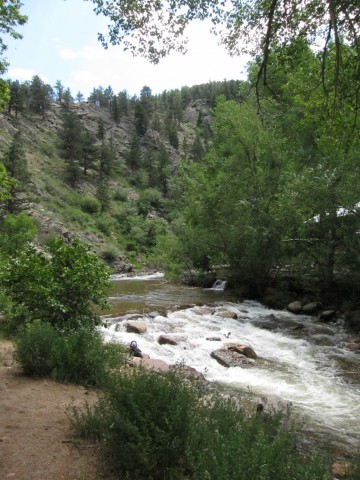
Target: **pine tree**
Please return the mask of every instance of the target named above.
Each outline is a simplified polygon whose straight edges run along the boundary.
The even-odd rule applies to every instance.
[[[82,157],[80,163],[83,169],[84,175],[87,175],[88,170],[94,166],[94,164],[97,152],[96,142],[96,138],[91,132],[87,131],[83,131],[81,136],[82,148]]]
[[[44,117],[46,110],[50,109],[49,108],[52,97],[53,91],[50,85],[44,83],[38,75],[35,75],[32,80],[29,86],[29,94],[30,98],[29,105],[30,110],[34,113],[40,114]]]
[[[12,185],[10,191],[12,198],[7,200],[7,211],[10,213],[15,213],[15,211],[19,210],[19,206],[21,202],[17,195],[23,191],[30,178],[25,152],[23,146],[22,134],[20,130],[16,132],[16,133],[8,149],[5,153],[3,159],[3,163],[6,168],[8,178],[16,180]]]
[[[67,162],[67,166],[68,180],[73,187],[75,186],[78,180],[80,171],[80,166],[83,156],[83,145],[82,126],[80,121],[76,114],[76,113],[70,111],[65,113],[63,117],[63,123],[62,128],[59,133],[60,143],[60,148],[63,156]]]

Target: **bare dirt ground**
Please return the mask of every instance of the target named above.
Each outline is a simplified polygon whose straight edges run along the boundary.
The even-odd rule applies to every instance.
[[[29,480],[95,480],[109,478],[101,474],[100,453],[97,445],[77,439],[70,430],[70,424],[66,412],[70,405],[81,406],[86,402],[93,403],[96,399],[96,392],[87,390],[81,386],[57,383],[50,380],[28,378],[24,376],[13,358],[13,346],[11,342],[0,339],[0,479]]]

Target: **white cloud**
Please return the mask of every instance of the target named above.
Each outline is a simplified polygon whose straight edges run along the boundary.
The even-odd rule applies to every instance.
[[[158,65],[151,64],[146,60],[140,57],[133,57],[130,52],[124,52],[120,46],[110,47],[106,50],[99,44],[87,45],[77,49],[62,48],[58,51],[59,57],[66,65],[66,71],[70,71],[66,83],[74,93],[80,91],[86,95],[95,87],[101,86],[106,87],[111,85],[115,93],[126,89],[131,94],[138,94],[144,85],[149,86],[155,94],[162,91],[213,81],[221,81],[225,79],[237,79],[244,78],[244,70],[247,59],[233,58],[227,54],[224,47],[217,44],[216,38],[210,35],[208,26],[201,24],[196,24],[189,31],[189,44],[188,53],[184,55],[174,53],[161,60]]]
[[[49,81],[47,76],[45,75],[40,74],[31,69],[19,68],[10,68],[7,73],[10,78],[19,80],[20,81],[25,81],[30,80],[34,77],[32,76],[38,75],[40,78],[44,83],[48,83]]]

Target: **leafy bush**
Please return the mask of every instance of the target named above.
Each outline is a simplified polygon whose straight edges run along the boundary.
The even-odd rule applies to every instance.
[[[96,226],[100,232],[101,232],[109,238],[116,227],[116,223],[111,217],[107,216],[100,216],[100,217],[96,219]]]
[[[37,233],[37,228],[31,218],[26,213],[21,213],[17,216],[10,214],[6,215],[1,225],[0,246],[0,250],[7,255],[15,255],[27,244],[34,239]]]
[[[20,331],[16,341],[16,356],[26,375],[32,375],[42,377],[51,377],[57,380],[66,381],[89,385],[100,385],[104,382],[109,369],[117,367],[124,362],[125,354],[121,346],[104,345],[100,333],[84,329],[70,333],[62,334],[48,323],[35,321],[25,325]]]
[[[84,413],[74,409],[72,424],[80,434],[93,436],[104,442],[108,465],[119,474],[134,480],[143,479],[169,478],[169,471],[181,471],[185,468],[186,450],[192,424],[192,412],[197,400],[194,388],[185,382],[174,372],[159,375],[140,369],[133,374],[113,377],[106,390],[105,395],[93,408],[88,407]]]
[[[85,212],[91,214],[95,214],[99,212],[100,210],[100,203],[97,198],[89,196],[87,196],[82,199],[81,204],[81,209]]]
[[[0,274],[0,285],[11,303],[10,307],[6,313],[11,330],[16,331],[21,324],[35,320],[40,320],[51,324],[60,331],[75,331],[84,327],[93,328],[99,323],[99,316],[94,313],[94,305],[106,306],[108,282],[108,270],[103,263],[94,255],[89,252],[89,247],[75,240],[70,246],[55,238],[48,247],[48,256],[29,245],[20,252],[17,257],[11,258],[4,264]]]
[[[118,188],[113,194],[113,199],[120,202],[126,202],[127,200],[127,191],[123,188]]]
[[[296,437],[288,425],[286,411],[272,414],[263,412],[250,417],[241,408],[239,401],[201,391],[173,372],[161,374],[141,370],[129,375],[112,377],[99,403],[82,411],[74,409],[71,418],[72,425],[80,435],[94,437],[103,442],[107,465],[116,472],[119,478],[130,478],[134,480],[179,479],[206,480],[328,480],[332,478],[328,465],[319,457],[304,457],[296,448]]]
[[[216,480],[220,478],[224,480],[304,480],[331,479],[330,471],[320,457],[305,457],[296,451],[296,437],[288,421],[287,410],[270,413],[255,414],[251,419],[239,406],[238,399],[226,398],[218,395],[211,398],[211,404],[202,405],[197,409],[194,421],[196,425],[192,432],[188,450],[193,480]]]
[[[119,256],[119,254],[113,249],[109,248],[105,250],[101,253],[101,255],[102,259],[106,262],[110,264],[116,261]]]

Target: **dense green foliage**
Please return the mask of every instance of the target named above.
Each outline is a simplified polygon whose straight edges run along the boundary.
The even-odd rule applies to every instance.
[[[117,474],[116,478],[149,479],[190,479],[258,480],[301,479],[314,480],[331,478],[324,463],[317,458],[306,458],[295,452],[296,438],[288,425],[286,412],[266,413],[250,417],[238,402],[200,390],[175,372],[157,374],[140,369],[130,375],[113,377],[98,404],[83,411],[73,410],[72,423],[78,434],[97,438],[104,447],[106,465]]]
[[[85,327],[92,329],[99,321],[99,316],[94,313],[94,305],[104,305],[106,301],[106,295],[108,272],[103,263],[94,255],[90,253],[88,247],[76,240],[68,245],[57,239],[50,243],[46,254],[30,245],[26,245],[12,255],[4,255],[0,280],[0,285],[9,303],[6,309],[8,327],[10,331],[16,331],[21,325],[37,320],[51,324],[60,332],[67,332],[76,331]],[[9,247],[5,245],[8,252]]]
[[[40,377],[49,377],[55,380],[98,386],[103,385],[110,370],[124,363],[126,356],[124,348],[119,345],[104,345],[101,334],[86,328],[71,332],[60,332],[51,324],[39,321],[34,321],[24,325],[20,330],[16,338],[16,357],[25,374]]]

